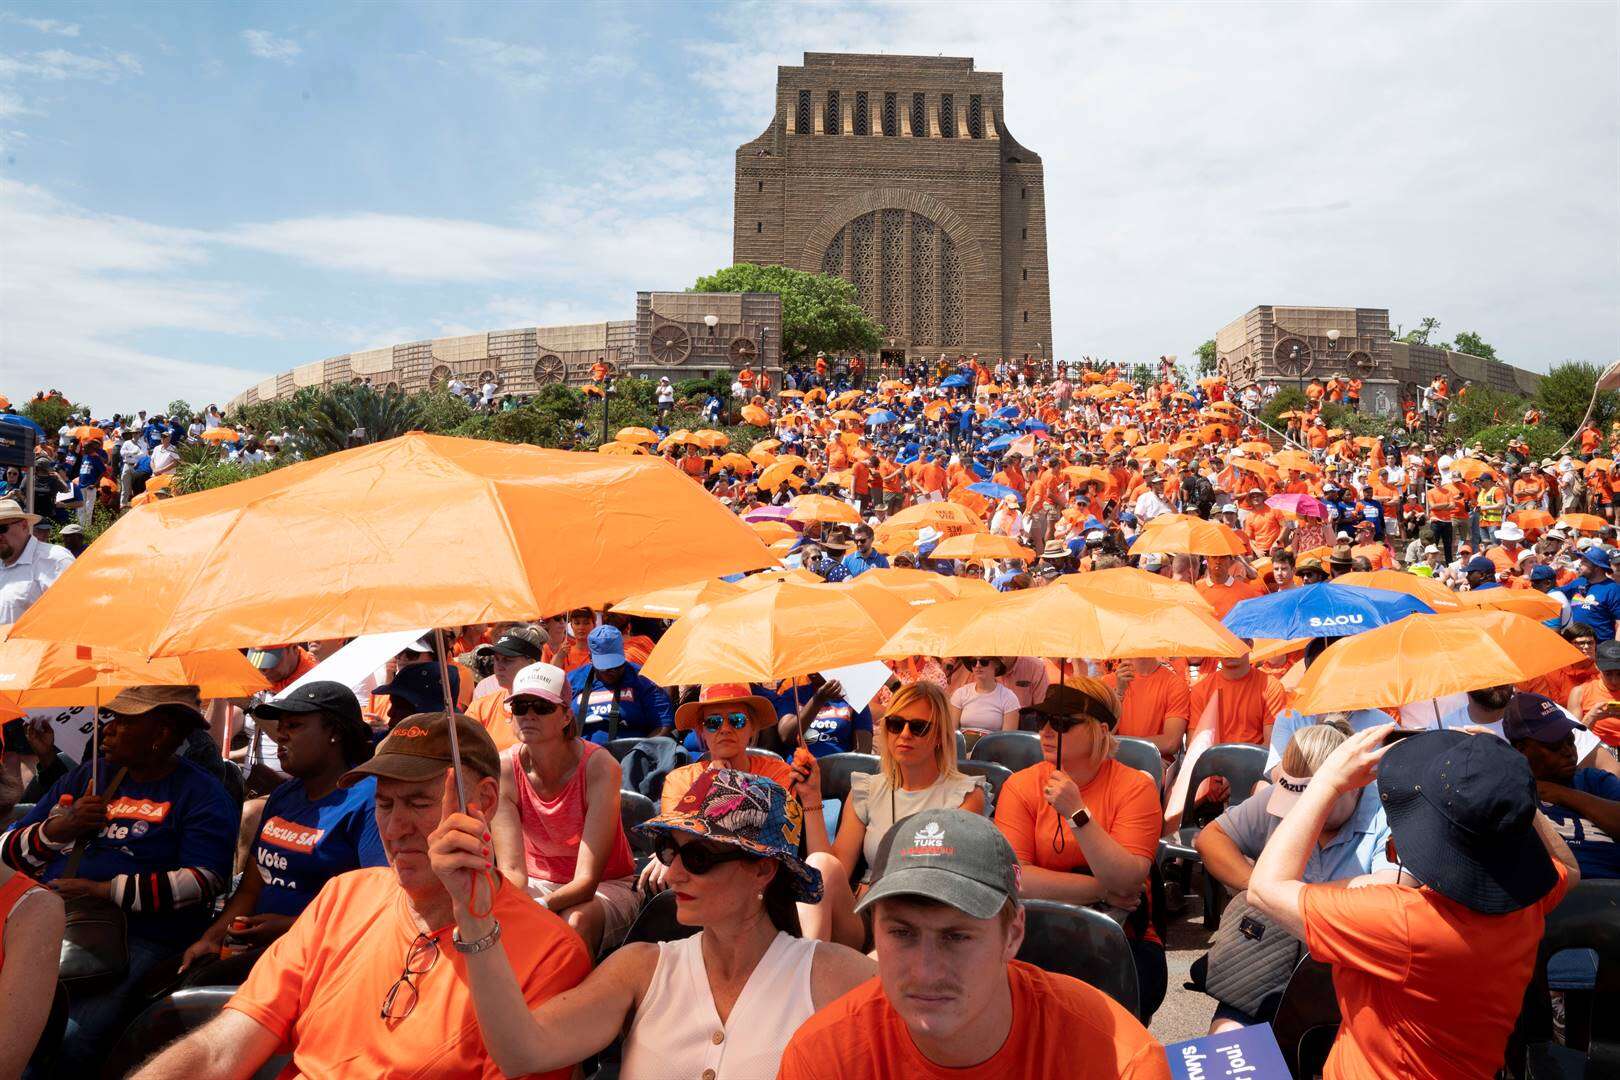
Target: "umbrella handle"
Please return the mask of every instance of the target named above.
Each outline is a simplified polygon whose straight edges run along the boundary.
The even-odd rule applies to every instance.
[[[457,729],[457,714],[450,684],[446,641],[442,628],[435,628],[435,638],[449,737],[452,760],[451,764],[459,812],[463,814],[467,813],[467,800],[461,772],[461,759]],[[492,912],[497,884],[493,869],[475,874],[469,904],[469,912],[476,918],[485,918]],[[478,901],[480,882],[488,885],[488,904],[481,907]]]

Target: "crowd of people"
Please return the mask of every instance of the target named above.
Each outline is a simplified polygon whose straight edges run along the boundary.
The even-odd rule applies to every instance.
[[[1146,1028],[1170,990],[1167,920],[1191,900],[1162,851],[1181,819],[1171,792],[1197,752],[1194,730],[1265,751],[1263,775],[1250,791],[1215,778],[1193,790],[1199,871],[1230,898],[1191,985],[1209,996],[1211,1033],[1266,1022],[1276,1014],[1293,961],[1306,954],[1331,965],[1343,1017],[1326,1076],[1492,1076],[1504,1063],[1548,915],[1579,880],[1620,877],[1620,609],[1614,505],[1602,433],[1581,432],[1574,454],[1532,462],[1518,446],[1492,457],[1445,438],[1433,421],[1452,391],[1435,386],[1384,436],[1329,429],[1321,405],[1361,406],[1359,379],[1315,383],[1281,430],[1260,422],[1261,391],[1176,374],[1139,386],[1109,364],[914,362],[893,373],[821,355],[782,374],[737,373],[746,418],[767,436],[746,447],[663,425],[624,430],[604,452],[661,455],[755,527],[781,561],[773,576],[841,583],[910,568],[989,594],[1047,588],[1068,576],[1129,566],[1191,589],[1218,619],[1248,600],[1328,581],[1368,585],[1415,578],[1459,596],[1498,588],[1553,597],[1547,621],[1584,659],[1530,681],[1382,708],[1304,717],[1290,703],[1302,675],[1333,639],[1253,643],[1242,657],[915,656],[888,660],[893,678],[873,696],[820,673],[773,682],[662,685],[642,674],[669,621],[586,607],[518,623],[457,627],[412,643],[359,685],[306,677],[344,641],[267,642],[245,654],[269,688],[252,699],[202,699],[195,686],[130,687],[106,703],[94,751],[76,761],[56,749],[50,724],[9,722],[0,777],[0,999],[17,1004],[0,1039],[0,1075],[97,1075],[142,1007],[180,987],[236,987],[222,1014],[138,1065],[139,1077],[244,1076],[283,1056],[294,1076],[560,1076],[605,1058],[634,1077],[1169,1076],[1169,1062]],[[190,426],[143,414],[44,434],[31,512],[14,476],[0,493],[0,623],[14,622],[82,552],[83,500],[134,501],[224,418],[212,407]],[[1026,947],[1024,900],[1101,913],[1116,926],[1138,992],[1122,1003]],[[1227,525],[1248,553],[1199,556],[1144,548],[1143,531],[1193,519]],[[1594,955],[1562,953],[1546,1007],[1564,1017],[1596,983]],[[68,999],[65,1036],[32,1066],[59,952]],[[977,751],[1020,731],[1017,768],[986,772]],[[225,453],[275,452],[275,436],[236,432]],[[993,540],[985,555],[951,556],[960,536]],[[1401,705],[1433,711],[1422,731],[1401,717]],[[808,495],[833,509],[796,516]]]

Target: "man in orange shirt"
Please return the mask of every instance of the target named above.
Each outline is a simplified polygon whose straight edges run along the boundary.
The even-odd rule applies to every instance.
[[[1181,750],[1191,712],[1189,691],[1185,677],[1158,657],[1128,659],[1112,674],[1100,680],[1114,691],[1120,703],[1115,735],[1145,739],[1154,743],[1168,762]]]
[[[1201,719],[1214,697],[1216,704],[1216,743],[1247,743],[1263,746],[1270,746],[1272,728],[1277,715],[1286,707],[1286,694],[1277,678],[1253,666],[1247,653],[1240,657],[1220,659],[1218,671],[1203,676],[1191,687],[1189,705],[1194,720]]]
[[[921,501],[927,502],[942,501],[946,482],[946,472],[941,463],[939,454],[935,456],[919,469],[918,482],[921,493]]]
[[[1264,490],[1257,487],[1248,490],[1244,498],[1248,515],[1243,527],[1243,531],[1255,552],[1267,552],[1277,543],[1283,532],[1285,523],[1282,512],[1266,506]]]
[[[542,660],[546,643],[540,631],[526,624],[510,627],[491,647],[493,655],[493,675],[497,684],[495,689],[474,698],[468,708],[467,714],[480,723],[490,735],[498,750],[504,750],[518,741],[509,721],[510,714],[504,708],[515,676],[522,668]]]
[[[269,948],[219,1016],[164,1050],[136,1075],[142,1080],[172,1080],[251,1075],[279,1051],[292,1053],[284,1076],[443,1076],[495,1078],[502,1076],[480,1037],[461,955],[498,945],[505,950],[520,992],[531,1009],[578,984],[591,969],[583,943],[560,919],[492,871],[486,881],[498,929],[489,939],[465,943],[455,936],[451,898],[428,862],[428,839],[447,810],[454,811],[448,724],[456,723],[469,808],[487,818],[499,803],[500,759],[486,731],[469,717],[426,712],[409,717],[379,744],[372,759],[344,776],[345,786],[376,776],[376,815],[389,866],[355,871],[332,878],[288,931]],[[545,1074],[561,1080],[573,1070]]]
[[[1351,550],[1352,558],[1364,558],[1368,560],[1370,570],[1395,569],[1393,554],[1388,545],[1375,540],[1375,524],[1368,520],[1361,520],[1356,524],[1355,543]]]
[[[1169,1080],[1166,1054],[1132,1015],[1097,988],[1014,959],[1024,938],[1025,912],[1019,905],[1019,865],[1007,840],[984,816],[955,809],[934,809],[903,819],[885,838],[878,854],[875,883],[854,910],[871,909],[878,975],[812,1016],[794,1034],[782,1056],[778,1080],[883,1080],[893,1077],[969,1080],[1061,1076],[1075,1080]]]
[[[1217,618],[1224,618],[1240,600],[1266,595],[1265,587],[1257,580],[1247,577],[1233,556],[1223,555],[1206,556],[1207,577],[1197,582],[1195,588],[1214,607]]]
[[[1525,759],[1501,738],[1488,734],[1425,730],[1392,744],[1393,723],[1359,731],[1334,751],[1269,838],[1249,878],[1248,899],[1282,929],[1305,942],[1312,956],[1333,966],[1334,990],[1344,1019],[1323,1072],[1326,1080],[1492,1076],[1499,1071],[1537,958],[1546,916],[1581,877],[1574,857],[1539,807],[1536,782]],[[1414,874],[1414,884],[1304,884],[1302,877],[1335,802],[1369,784],[1376,776],[1399,863]]]

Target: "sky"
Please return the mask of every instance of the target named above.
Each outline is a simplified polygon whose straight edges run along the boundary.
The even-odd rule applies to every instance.
[[[1620,49],[1616,3],[902,3],[184,3],[0,3],[0,391],[15,399],[52,386],[104,413],[226,400],[267,375],[348,351],[484,330],[632,317],[637,289],[677,289],[729,262],[734,149],[769,125],[777,65],[798,65],[805,50],[969,56],[1004,77],[1007,127],[1044,160],[1056,353],[1133,361],[1191,352],[1226,323],[1257,304],[1387,307],[1398,325],[1437,316],[1442,336],[1473,329],[1519,366],[1620,359]]]

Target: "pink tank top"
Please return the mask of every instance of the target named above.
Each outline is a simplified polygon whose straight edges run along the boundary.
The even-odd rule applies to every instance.
[[[585,773],[591,755],[603,751],[603,747],[584,741],[584,754],[569,781],[553,800],[541,799],[530,782],[520,756],[521,744],[510,747],[504,754],[512,765],[524,841],[527,873],[530,878],[560,883],[573,880],[587,811]],[[634,864],[621,821],[616,818],[614,839],[602,876],[603,881],[624,878],[634,875]]]

